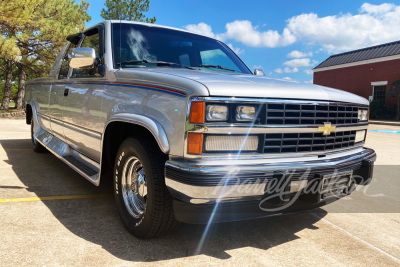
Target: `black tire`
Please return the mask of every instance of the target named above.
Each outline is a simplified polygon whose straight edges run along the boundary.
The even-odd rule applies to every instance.
[[[47,149],[34,138],[34,120],[32,116],[31,121],[31,138],[33,150],[38,153],[42,153],[47,152]]]
[[[114,193],[119,213],[122,220],[127,230],[135,236],[139,238],[153,238],[167,233],[175,227],[177,223],[175,220],[172,204],[172,199],[165,185],[164,172],[166,157],[152,141],[144,138],[127,138],[120,146],[116,157],[113,174],[114,178]],[[137,176],[128,176],[131,173],[133,168],[136,175],[139,169],[144,171],[146,189],[147,195],[140,199],[145,199],[145,208],[143,212],[132,215],[135,211],[135,206],[132,213],[132,205],[127,204],[127,190],[136,191],[132,188],[139,188],[138,183],[136,183],[127,189],[123,189],[123,184],[128,184],[125,177],[139,177]],[[140,162],[140,167],[128,167],[131,161],[137,162],[137,158]]]

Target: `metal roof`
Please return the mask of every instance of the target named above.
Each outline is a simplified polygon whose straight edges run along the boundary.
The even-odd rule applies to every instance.
[[[379,45],[356,50],[334,55],[331,56],[313,69],[316,69],[338,65],[360,61],[391,56],[400,54],[400,41],[395,41],[397,42],[393,42]]]

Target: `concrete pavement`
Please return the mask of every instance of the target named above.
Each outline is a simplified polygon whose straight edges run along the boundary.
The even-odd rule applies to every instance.
[[[212,226],[199,255],[194,255],[206,226],[183,224],[171,234],[154,240],[140,240],[127,233],[119,219],[109,182],[96,187],[85,180],[51,154],[36,154],[31,149],[29,127],[20,119],[0,119],[0,199],[32,198],[32,201],[8,203],[0,202],[0,266],[31,265],[125,265],[129,264],[198,265],[277,265],[297,266],[302,264],[313,265],[371,265],[400,266],[400,215],[398,211],[400,204],[400,174],[397,170],[400,165],[400,134],[377,132],[368,132],[367,146],[374,148],[378,154],[377,164],[385,167],[377,168],[378,174],[368,190],[369,195],[385,194],[374,198],[367,196],[362,192],[355,192],[351,199],[343,199],[320,209],[302,213],[241,222],[217,224]],[[400,130],[400,127],[371,125],[370,129],[385,130]],[[69,196],[73,199],[39,200],[35,197]],[[79,199],[72,196],[84,196]]]

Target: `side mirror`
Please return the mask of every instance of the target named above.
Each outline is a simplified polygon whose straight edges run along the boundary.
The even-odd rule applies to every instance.
[[[255,69],[254,71],[254,75],[259,76],[265,76],[265,74],[263,70],[259,69]]]
[[[96,53],[94,49],[92,48],[84,48],[80,47],[82,48],[74,48],[69,51],[68,55],[69,61],[69,65],[71,68],[78,69],[91,69],[95,67]]]

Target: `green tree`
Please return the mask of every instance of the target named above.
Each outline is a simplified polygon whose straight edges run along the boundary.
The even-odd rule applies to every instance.
[[[66,36],[70,34],[84,29],[84,23],[90,20],[87,11],[89,4],[83,0],[77,5],[74,0],[4,0],[0,2],[0,31],[4,39],[9,43],[14,40],[16,46],[19,51],[20,56],[14,61],[18,69],[18,95],[16,108],[21,110],[24,106],[25,88],[27,73],[37,73],[46,70],[48,70],[65,41]]]
[[[152,23],[156,23],[156,17],[151,18],[147,18],[143,13],[148,12],[149,8],[150,0],[106,0],[105,5],[107,9],[102,8],[101,13],[101,18],[108,20],[127,20],[143,22]]]
[[[0,36],[0,57],[1,63],[0,61],[1,80],[5,80],[0,110],[9,110],[9,104],[11,93],[13,73],[13,67],[15,67],[14,63],[17,59],[20,54],[20,52],[16,45],[16,40],[14,37],[8,38],[3,37],[5,36]],[[1,25],[0,28],[1,30]]]

